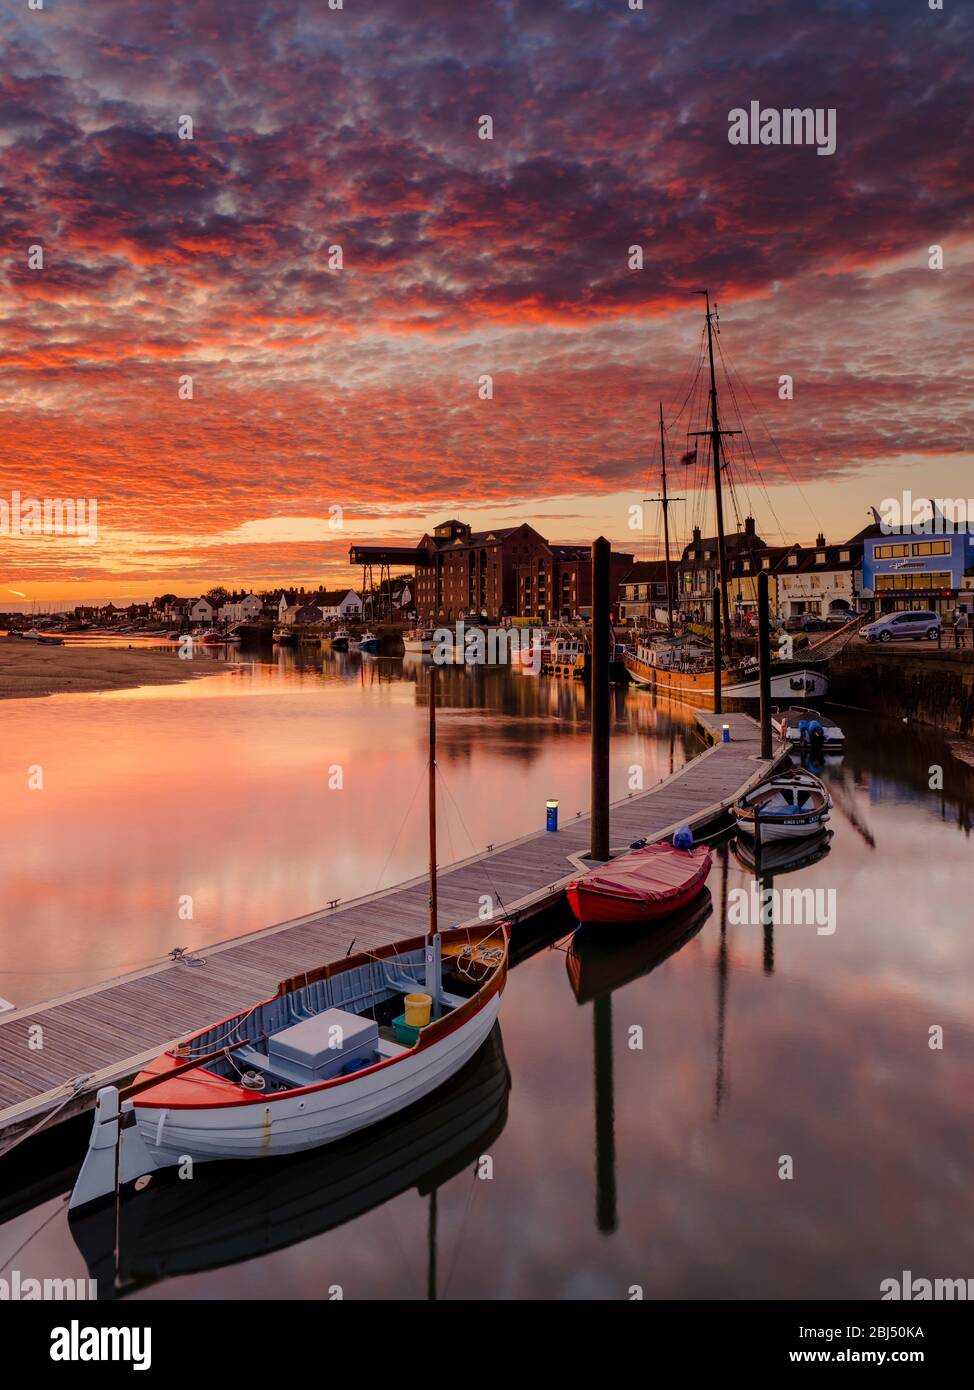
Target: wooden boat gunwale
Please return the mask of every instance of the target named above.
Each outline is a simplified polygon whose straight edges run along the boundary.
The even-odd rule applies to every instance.
[[[442,944],[483,945],[500,931],[502,958],[471,997],[422,1029],[415,1043],[400,1052],[344,1075],[276,1091],[246,1091],[243,1087],[200,1066],[183,1073],[181,1080],[205,1083],[207,1093],[196,1099],[138,1098],[138,1109],[181,1110],[220,1109],[272,1102],[320,1092],[360,1079],[420,1053],[469,1023],[503,987],[507,975],[509,956],[509,925],[503,923],[472,941],[472,928],[454,928],[441,933]],[[214,1029],[226,1025],[241,1024],[255,1009],[284,997],[307,984],[328,979],[374,960],[384,960],[404,952],[424,949],[429,939],[424,934],[355,954],[281,981],[275,994],[221,1020],[215,1020],[148,1064],[134,1084],[155,1075],[161,1087],[170,1079],[166,1071],[150,1072],[149,1068],[168,1057],[176,1067],[190,1060],[179,1051]]]

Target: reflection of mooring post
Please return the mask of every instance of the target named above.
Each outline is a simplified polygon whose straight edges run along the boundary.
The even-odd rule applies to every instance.
[[[610,721],[609,682],[610,630],[610,542],[601,536],[592,544],[592,611],[593,615],[591,687],[592,695],[592,718],[591,857],[604,862],[609,859],[609,755]]]
[[[612,1234],[617,1228],[614,1125],[614,1095],[613,1072],[611,995],[607,993],[594,1000],[594,1013],[597,1212],[597,1229],[604,1234]]]
[[[713,685],[714,713],[722,713],[721,671],[722,663],[721,619],[721,596],[719,588],[715,588],[712,595],[713,609],[713,640],[714,662]]]
[[[764,973],[769,975],[774,973],[774,923],[773,900],[773,877],[770,873],[761,877],[761,915],[763,931],[763,965]]]
[[[437,1191],[435,1186],[430,1195],[430,1201],[428,1217],[428,1301],[436,1301],[437,1297]]]
[[[717,1021],[715,1087],[715,1116],[719,1116],[724,1093],[726,1011],[728,984],[727,909],[729,864],[729,847],[725,844],[722,849],[723,858],[721,882],[721,898],[720,931],[717,961]]]
[[[770,639],[769,585],[767,572],[761,571],[758,576],[758,636],[761,758],[768,761],[772,755],[771,720]]]

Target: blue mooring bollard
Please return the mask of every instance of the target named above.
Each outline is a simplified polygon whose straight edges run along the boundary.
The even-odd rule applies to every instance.
[[[546,832],[557,832],[558,828],[558,808],[559,802],[555,799],[549,799],[546,803]]]
[[[731,740],[730,728],[729,725],[725,723],[722,727],[722,741],[728,744]]]

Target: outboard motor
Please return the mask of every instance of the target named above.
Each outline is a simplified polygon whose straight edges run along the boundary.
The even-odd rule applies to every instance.
[[[799,730],[799,742],[804,743],[808,742],[809,726],[809,720],[803,717],[799,722],[798,728]]]
[[[820,752],[824,748],[825,736],[823,727],[818,720],[811,720],[808,725],[808,739],[812,748],[816,753]]]
[[[685,825],[677,830],[673,835],[672,840],[672,844],[674,848],[685,850],[691,850],[694,844],[693,833],[689,826]]]

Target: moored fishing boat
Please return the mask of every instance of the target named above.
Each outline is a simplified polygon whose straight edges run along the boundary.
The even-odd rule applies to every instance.
[[[434,630],[429,628],[418,628],[407,631],[402,638],[405,651],[417,653],[428,654],[432,651],[434,639]]]
[[[569,884],[565,892],[573,911],[581,923],[613,923],[638,925],[655,921],[687,907],[703,890],[712,865],[712,852],[705,846],[682,848],[662,842],[633,850],[612,860]]]
[[[297,635],[292,628],[282,627],[278,626],[273,629],[273,642],[277,645],[296,645],[297,639]]]
[[[766,841],[802,838],[818,834],[827,824],[832,806],[832,799],[824,785],[815,775],[803,768],[790,768],[774,775],[764,783],[748,792],[733,805],[732,812],[739,833]]]
[[[343,627],[338,627],[331,635],[329,640],[332,650],[339,651],[347,651],[349,646],[350,637],[347,629]]]
[[[771,724],[776,734],[790,745],[839,751],[844,748],[845,738],[843,731],[830,717],[817,710],[803,706],[795,706],[772,711]]]
[[[351,640],[351,645],[361,651],[374,653],[379,651],[380,645],[380,639],[373,633],[369,630],[365,630],[358,638]]]

